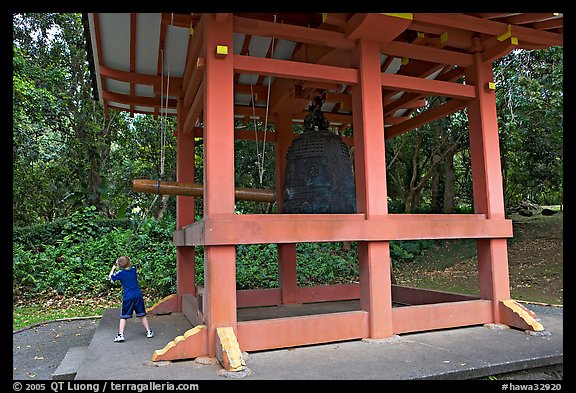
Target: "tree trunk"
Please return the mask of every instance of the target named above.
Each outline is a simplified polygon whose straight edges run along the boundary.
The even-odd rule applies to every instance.
[[[431,189],[431,210],[433,213],[437,213],[441,211],[442,207],[440,200],[440,170],[439,166],[434,166],[433,171]]]
[[[444,194],[443,209],[443,213],[449,214],[454,213],[455,203],[455,180],[454,157],[454,150],[453,150],[447,154],[444,159]]]
[[[168,202],[170,195],[162,195],[161,202],[161,207],[158,212],[156,216],[156,219],[159,220],[161,219],[166,211],[168,206]]]
[[[438,159],[434,156],[431,161],[433,166],[432,169],[431,193],[431,209],[432,213],[438,213],[441,211],[442,207],[440,192],[441,174],[440,165],[436,165]],[[441,133],[443,133],[443,129],[436,124],[432,128],[433,140],[440,144],[442,143],[442,139]]]
[[[404,213],[412,213],[414,208],[417,207],[415,203],[417,198],[418,191],[414,188],[411,187],[408,191],[408,192],[404,201],[405,209]]]

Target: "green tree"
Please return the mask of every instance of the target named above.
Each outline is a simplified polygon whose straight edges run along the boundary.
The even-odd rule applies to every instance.
[[[506,205],[509,206],[521,200],[529,200],[537,203],[554,204],[562,203],[563,185],[563,47],[552,47],[545,50],[515,51],[495,62],[494,71],[497,84],[497,105],[498,111],[504,186]]]
[[[32,13],[13,15],[13,196],[14,224],[23,225],[39,221],[50,221],[83,205],[90,204],[100,207],[101,161],[109,146],[103,127],[102,111],[93,100],[80,14]]]

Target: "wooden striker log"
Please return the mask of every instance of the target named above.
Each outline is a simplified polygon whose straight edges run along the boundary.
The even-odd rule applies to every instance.
[[[175,195],[201,197],[203,196],[203,184],[166,181],[162,181],[146,179],[133,179],[133,190],[138,192],[167,195]],[[275,190],[265,189],[235,188],[235,189],[235,199],[240,200],[263,202],[274,202],[276,198]]]

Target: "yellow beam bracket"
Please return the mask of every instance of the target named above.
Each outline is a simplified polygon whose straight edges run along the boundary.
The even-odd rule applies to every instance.
[[[400,18],[409,20],[413,20],[413,14],[411,13],[382,13],[383,15]]]
[[[440,47],[443,47],[446,43],[448,40],[448,32],[442,32],[440,36]]]
[[[224,45],[217,45],[216,50],[216,54],[219,55],[228,55],[228,46]]]
[[[505,324],[526,330],[538,332],[544,331],[544,328],[536,314],[522,305],[511,299],[501,301],[501,307],[500,307],[502,322]]]
[[[490,92],[488,91],[494,91],[496,89],[496,85],[495,82],[489,82],[485,85],[486,91]]]
[[[244,370],[246,365],[241,353],[238,342],[233,331],[232,327],[221,327],[216,329],[217,336],[216,347],[216,356],[219,361],[225,370],[235,372]]]
[[[503,41],[511,37],[512,35],[512,27],[509,23],[507,26],[507,31],[504,33],[497,36],[497,38],[499,41]]]

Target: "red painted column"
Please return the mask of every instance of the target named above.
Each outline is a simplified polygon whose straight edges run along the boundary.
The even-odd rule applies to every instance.
[[[385,148],[379,45],[375,42],[359,40],[357,46],[356,59],[359,81],[352,91],[353,107],[354,149],[357,203],[358,213],[365,213],[367,219],[388,214],[386,176]],[[389,242],[359,242],[360,298],[361,308],[369,312],[370,337],[375,339],[393,335],[392,316],[392,303],[390,271],[391,266]]]
[[[222,21],[216,21],[213,14],[203,14],[206,66],[204,73],[204,115],[204,219],[208,219],[234,215],[234,129],[233,106],[233,38],[232,19],[230,14]],[[206,246],[204,257],[204,281],[203,312],[208,330],[208,350],[210,356],[215,356],[216,346],[216,328],[228,326],[237,329],[236,300],[236,258],[235,245],[229,246]],[[226,47],[228,53],[217,54],[217,46]]]
[[[180,96],[177,103],[177,161],[176,176],[178,182],[187,182],[194,183],[195,163],[195,146],[193,134],[183,134],[183,126],[186,115],[183,111],[183,100]],[[195,251],[194,247],[185,247],[181,246],[176,248],[176,254],[178,309],[180,313],[182,309],[182,296],[185,294],[195,294]],[[176,229],[179,230],[195,221],[195,212],[194,197],[188,196],[176,196]]]
[[[275,124],[277,135],[277,139],[275,147],[276,179],[276,197],[278,212],[282,213],[283,199],[284,179],[286,163],[286,157],[288,149],[293,139],[293,128],[291,115],[286,114],[278,114],[275,119]],[[281,290],[281,300],[282,304],[289,304],[297,302],[297,271],[296,244],[278,244],[278,276],[279,286]]]
[[[484,213],[489,218],[505,218],[502,180],[495,92],[487,87],[489,82],[493,82],[492,62],[483,63],[481,53],[474,55],[474,66],[467,69],[465,75],[467,83],[476,86],[477,97],[468,104],[468,113],[473,182],[474,208],[476,213]],[[500,322],[498,301],[510,298],[507,245],[506,239],[478,239],[477,243],[478,263],[478,274],[481,298],[493,300],[493,311],[495,322]]]

